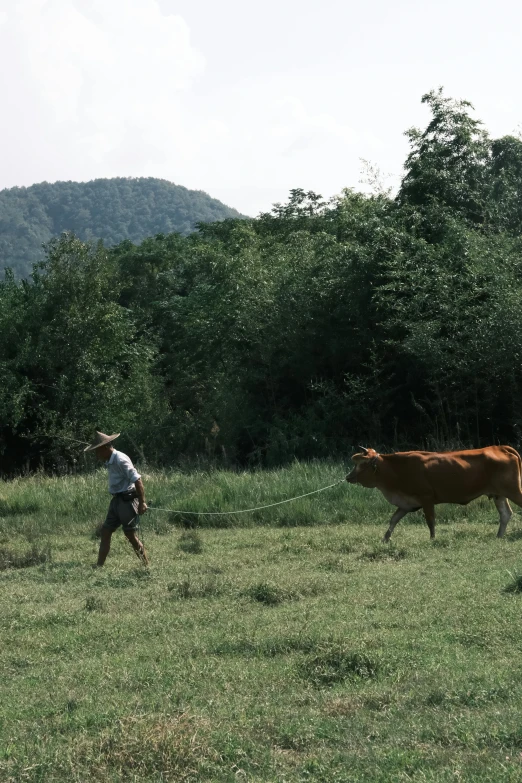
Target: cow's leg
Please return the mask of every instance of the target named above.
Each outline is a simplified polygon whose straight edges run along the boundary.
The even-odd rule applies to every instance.
[[[512,515],[512,511],[509,502],[505,497],[495,496],[494,501],[500,517],[499,529],[497,535],[498,538],[502,538],[505,533],[507,525]]]
[[[399,508],[394,512],[394,513],[390,521],[388,529],[383,539],[383,543],[388,543],[391,536],[396,525],[409,511]]]
[[[432,502],[428,502],[422,505],[424,515],[430,532],[430,538],[433,539],[435,538],[435,514],[434,505]]]

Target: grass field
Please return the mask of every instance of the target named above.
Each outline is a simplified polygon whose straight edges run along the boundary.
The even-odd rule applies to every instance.
[[[96,529],[108,504],[105,474],[62,479],[33,477],[0,484],[0,667],[0,779],[1,783],[115,781],[245,781],[268,783],[386,781],[522,781],[522,522],[515,514],[504,540],[496,540],[497,512],[486,498],[465,507],[438,507],[437,539],[432,543],[421,515],[413,514],[399,522],[390,546],[379,544],[392,510],[377,492],[343,484],[317,495],[250,515],[208,518],[195,528],[189,519],[152,511],[143,518],[143,531],[152,566],[143,569],[119,530],[104,570],[93,570],[97,549]],[[157,506],[195,510],[227,510],[262,505],[330,484],[346,472],[342,465],[297,464],[285,470],[250,473],[144,473],[146,490]]]

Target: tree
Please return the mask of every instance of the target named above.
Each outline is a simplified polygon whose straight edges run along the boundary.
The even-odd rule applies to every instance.
[[[0,361],[13,400],[9,406],[7,394],[3,395],[2,407],[6,413],[0,433],[0,449],[8,449],[14,465],[24,457],[34,463],[44,453],[55,464],[79,451],[72,439],[87,440],[95,427],[120,429],[141,438],[145,429],[144,420],[154,407],[156,423],[161,418],[161,402],[157,385],[150,371],[155,355],[154,342],[138,334],[131,312],[118,304],[118,270],[101,244],[92,247],[69,235],[63,235],[49,244],[47,261],[35,269],[30,280],[16,283],[10,275],[0,288],[2,318],[11,318],[0,345]]]
[[[412,147],[405,164],[405,172],[397,198],[398,204],[433,214],[436,208],[448,210],[461,216],[473,224],[481,224],[484,219],[484,208],[487,195],[490,146],[488,135],[482,128],[482,123],[469,115],[473,107],[468,101],[454,100],[444,96],[442,87],[423,95],[422,102],[428,104],[432,113],[432,118],[425,130],[412,128],[405,133]]]
[[[491,183],[488,210],[488,221],[490,225],[500,231],[504,230],[515,236],[522,234],[522,140],[512,136],[506,136],[492,142],[490,172]]]

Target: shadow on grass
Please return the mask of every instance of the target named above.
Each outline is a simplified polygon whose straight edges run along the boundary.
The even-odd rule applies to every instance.
[[[35,545],[23,554],[16,553],[4,547],[0,548],[0,571],[11,569],[18,569],[27,568],[51,561],[51,552],[50,547],[40,548]]]
[[[237,518],[233,515],[224,514],[219,516],[199,516],[196,514],[180,513],[170,512],[168,516],[168,522],[171,527],[183,528],[189,530],[198,528],[205,529],[227,529],[237,526]]]
[[[317,596],[324,590],[324,586],[319,582],[309,581],[293,590],[284,587],[280,587],[272,582],[261,581],[249,586],[239,593],[240,597],[249,599],[267,606],[276,606],[286,601],[296,601],[304,598]]]
[[[359,555],[359,559],[373,561],[399,561],[407,557],[407,550],[404,548],[396,548],[395,546],[388,544],[379,544],[381,545],[376,545],[370,549],[367,549]]]
[[[294,511],[294,513],[289,512],[280,514],[276,524],[279,527],[308,527],[317,526],[318,522],[317,518],[317,514],[307,511]]]
[[[259,640],[251,639],[242,639],[234,641],[227,641],[213,647],[211,651],[214,655],[231,656],[264,657],[269,658],[296,652],[305,653],[310,653],[318,649],[321,644],[321,642],[315,638],[305,636],[283,637]]]
[[[514,594],[522,593],[522,572],[515,571],[513,572],[507,571],[513,580],[504,587],[503,592],[508,593],[516,593]]]
[[[467,689],[452,691],[440,687],[430,691],[424,702],[429,706],[454,707],[469,707],[473,708],[482,707],[490,703],[503,702],[508,701],[511,695],[508,688],[500,687],[490,687],[485,684],[472,684]]]
[[[189,576],[176,582],[169,584],[167,588],[170,594],[170,598],[174,600],[179,599],[190,599],[220,597],[225,593],[225,587],[221,581],[217,579],[215,575],[211,575],[203,579],[193,580]]]
[[[379,669],[379,663],[363,653],[348,649],[341,643],[326,644],[314,654],[310,656],[299,665],[298,669],[301,676],[317,687],[328,686],[347,680],[353,681],[373,679],[377,676]]]
[[[105,609],[105,605],[102,600],[94,596],[87,596],[84,607],[86,611],[90,612],[97,611],[101,611]]]
[[[178,542],[178,549],[189,554],[200,554],[204,548],[200,536],[196,530],[185,530],[181,535]]]
[[[95,541],[101,538],[101,534],[103,525],[103,521],[98,523],[92,531],[91,538],[91,540]]]
[[[322,570],[329,572],[350,573],[354,569],[351,569],[343,559],[339,557],[329,557],[320,562],[317,567]]]
[[[28,515],[37,513],[40,509],[39,505],[35,503],[21,503],[17,501],[10,503],[4,500],[0,500],[0,517],[8,517],[20,515]]]
[[[518,541],[522,539],[522,528],[518,528],[511,531],[505,536],[505,540],[512,541]]]
[[[246,597],[268,606],[274,606],[279,604],[286,600],[290,600],[296,596],[289,592],[271,583],[265,582],[259,582],[247,588],[243,591],[242,596]]]
[[[442,548],[442,549],[451,547],[450,546],[450,540],[447,538],[438,538],[430,540],[430,543],[433,548]]]
[[[151,578],[149,577],[141,577],[137,575],[147,573],[143,570],[141,571],[131,572],[127,572],[119,574],[102,574],[94,581],[93,586],[98,587],[124,589],[135,587],[139,578]],[[98,569],[99,571],[103,569]]]

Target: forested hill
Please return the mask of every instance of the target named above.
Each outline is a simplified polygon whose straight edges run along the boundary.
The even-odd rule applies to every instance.
[[[19,278],[30,273],[33,263],[45,259],[42,244],[64,231],[70,231],[83,240],[102,239],[106,245],[114,245],[125,239],[138,242],[148,236],[177,232],[185,236],[193,231],[199,222],[212,222],[242,215],[204,192],[191,190],[164,180],[152,178],[99,179],[84,183],[72,182],[41,183],[28,187],[17,187],[0,191],[0,271],[9,266]]]

